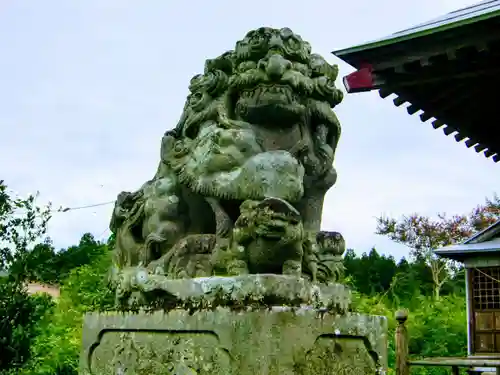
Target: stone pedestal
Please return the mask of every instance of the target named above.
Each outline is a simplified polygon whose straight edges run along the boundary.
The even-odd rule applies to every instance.
[[[168,281],[172,284],[163,288],[173,290],[171,297],[179,307],[166,311],[123,313],[90,314],[85,317],[81,363],[81,374],[104,375],[117,374],[204,374],[261,375],[344,374],[384,374],[386,367],[387,330],[385,317],[355,315],[346,311],[348,292],[343,285],[317,287],[303,280],[277,275],[251,275],[234,278],[215,278]],[[176,291],[182,290],[185,297],[175,296]]]

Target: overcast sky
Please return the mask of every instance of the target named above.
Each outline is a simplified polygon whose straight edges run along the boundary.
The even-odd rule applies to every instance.
[[[161,135],[177,123],[184,103],[190,78],[203,70],[205,59],[215,57],[229,49],[251,29],[263,26],[289,27],[311,43],[313,51],[340,65],[341,76],[350,73],[353,69],[334,58],[331,51],[378,38],[470,4],[467,0],[380,0],[376,1],[278,0],[229,1],[121,0],[0,0],[0,178],[21,195],[40,190],[42,202],[50,200],[56,206],[75,207],[112,201],[120,191],[136,189],[154,174],[158,162]],[[343,127],[336,162],[338,182],[328,193],[324,206],[323,229],[341,231],[349,246],[361,253],[375,246],[382,252],[400,257],[407,254],[407,249],[375,235],[375,217],[380,214],[401,215],[417,211],[423,214],[441,212],[458,213],[466,211],[493,194],[500,181],[499,166],[425,123],[374,93],[347,95],[336,111]],[[57,247],[65,247],[75,243],[83,233],[90,232],[99,238],[106,238],[112,204],[54,215],[49,233]]]

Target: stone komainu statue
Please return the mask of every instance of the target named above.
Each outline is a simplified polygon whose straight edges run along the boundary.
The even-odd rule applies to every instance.
[[[250,273],[274,273],[300,276],[327,283],[337,280],[342,270],[340,258],[345,248],[343,237],[337,232],[320,232],[323,201],[327,191],[336,181],[337,175],[332,165],[341,127],[332,109],[343,99],[342,92],[334,86],[339,69],[311,51],[310,45],[289,29],[258,28],[236,43],[235,49],[205,63],[204,73],[191,78],[188,95],[181,119],[175,128],[165,133],[161,146],[161,159],[155,176],[134,193],[122,192],[116,202],[110,226],[116,237],[114,264],[115,279],[123,283],[123,275],[130,269],[144,268],[151,274],[164,275],[169,278],[185,278],[216,275],[238,275]]]

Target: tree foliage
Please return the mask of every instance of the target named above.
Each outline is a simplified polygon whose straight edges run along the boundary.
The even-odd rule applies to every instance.
[[[0,180],[0,270],[9,267],[16,259],[20,260],[24,258],[36,241],[40,240],[46,234],[47,225],[51,217],[51,205],[43,207],[36,205],[36,199],[39,194],[31,195],[24,199],[10,194],[6,185],[3,180]],[[21,272],[20,277],[25,276]]]
[[[357,257],[353,249],[347,250],[344,259],[344,263],[346,270],[346,276],[351,276],[356,289],[360,292],[366,295],[373,295],[387,291],[397,270],[396,264],[394,258],[390,256],[380,255],[374,247],[369,253],[363,253],[361,257]]]
[[[50,321],[46,322],[41,329],[41,333],[38,337],[32,349],[33,358],[25,367],[22,374],[29,375],[77,375],[79,355],[81,347],[81,333],[83,322],[83,317],[86,312],[111,310],[114,305],[114,292],[109,288],[105,277],[111,265],[111,255],[106,246],[97,242],[94,251],[95,257],[91,263],[72,269],[67,278],[62,284],[60,298]]]
[[[432,272],[425,260],[419,257],[410,261],[404,258],[397,263],[392,256],[380,255],[375,248],[368,253],[363,253],[360,257],[351,249],[346,251],[344,261],[346,277],[350,282],[352,288],[363,295],[368,296],[378,296],[390,301],[394,305],[409,307],[417,296],[430,296],[433,292]],[[465,295],[463,272],[458,272],[447,276],[447,280],[443,286],[443,295]]]
[[[31,195],[24,199],[10,195],[4,182],[0,179],[0,271],[4,271],[15,262],[20,265],[15,272],[9,272],[10,277],[0,276],[0,354],[0,373],[6,373],[6,371],[16,371],[29,359],[31,351],[31,345],[38,332],[38,324],[52,306],[52,300],[46,296],[29,296],[22,281],[25,275],[25,268],[24,261],[31,247],[37,241],[45,234],[50,214],[50,206],[40,207],[36,205],[36,195]]]
[[[31,251],[27,251],[23,257],[18,257],[14,258],[9,269],[11,274],[23,274],[26,280],[36,281],[48,284],[58,284],[65,280],[73,269],[92,263],[97,258],[107,249],[106,245],[99,242],[89,233],[85,233],[81,238],[77,245],[71,246],[66,249],[55,250],[49,238],[42,243],[36,244]]]
[[[448,279],[457,269],[457,265],[452,261],[437,257],[434,253],[435,249],[454,243],[463,241],[475,233],[488,227],[500,218],[500,198],[495,195],[493,199],[486,199],[485,204],[479,205],[467,214],[448,216],[444,213],[438,214],[436,219],[420,215],[416,213],[396,219],[382,216],[377,218],[377,226],[376,233],[385,236],[394,241],[410,247],[410,255],[415,259],[420,259],[426,262],[432,274],[434,298],[439,299],[441,290]]]
[[[409,319],[407,324],[410,337],[409,348],[409,353],[412,358],[432,357],[467,356],[467,340],[465,297],[451,295],[442,297],[439,301],[435,301],[432,297],[419,295],[414,297],[412,301],[407,302],[413,306],[410,310]],[[394,337],[396,325],[394,314],[398,307],[388,300],[377,296],[368,297],[356,292],[353,297],[355,310],[361,313],[385,316],[388,322],[388,353],[389,375],[394,375],[395,361],[395,348]],[[412,375],[449,375],[449,369],[432,367],[416,367],[412,369]]]
[[[46,314],[52,307],[53,303],[50,297],[42,295],[29,296],[22,284],[6,278],[0,278],[0,374],[7,370],[18,369],[30,358],[31,346],[39,330],[38,324]]]

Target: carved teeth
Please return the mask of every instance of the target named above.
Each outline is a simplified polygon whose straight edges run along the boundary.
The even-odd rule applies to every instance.
[[[260,95],[261,97],[262,92],[262,88],[256,88],[253,93],[253,99],[259,99]]]

